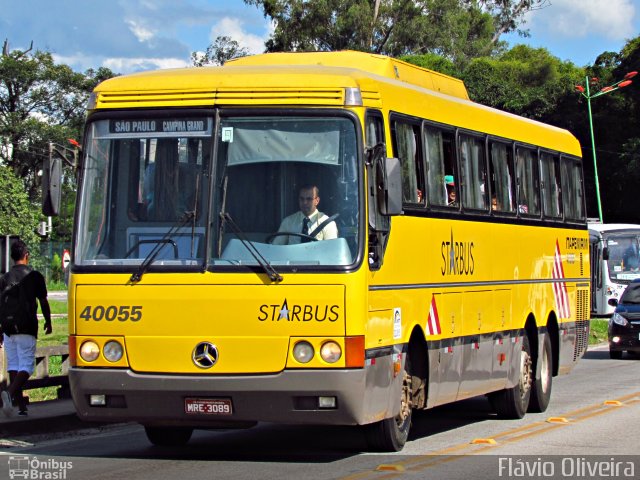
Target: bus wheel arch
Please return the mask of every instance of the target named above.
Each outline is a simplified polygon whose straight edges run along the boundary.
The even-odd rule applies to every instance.
[[[407,356],[410,360],[409,364],[410,368],[409,373],[412,378],[412,400],[413,408],[420,409],[424,409],[427,407],[428,391],[428,376],[429,368],[428,347],[423,332],[419,327],[415,327],[409,340]]]

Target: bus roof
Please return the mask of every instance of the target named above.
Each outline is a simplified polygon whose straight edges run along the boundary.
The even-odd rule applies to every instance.
[[[220,67],[187,68],[151,71],[115,77],[96,86],[89,109],[157,108],[162,107],[265,106],[343,107],[356,106],[347,102],[347,89],[359,90],[362,100],[361,106],[407,114],[437,122],[543,147],[581,157],[580,146],[576,138],[568,131],[482,105],[469,100],[464,83],[460,80],[387,57],[363,52],[344,51],[338,52],[270,53],[235,59]]]
[[[636,224],[612,223],[608,224],[596,223],[588,223],[588,229],[592,231],[597,232],[601,234],[613,233],[625,231],[630,231],[637,230],[640,234],[640,225]]]

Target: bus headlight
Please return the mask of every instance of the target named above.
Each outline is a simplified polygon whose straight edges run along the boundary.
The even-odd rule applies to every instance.
[[[103,354],[106,359],[111,362],[118,362],[122,358],[123,354],[123,347],[119,342],[111,340],[107,342],[104,346]]]
[[[93,362],[98,358],[100,351],[98,344],[93,341],[86,341],[81,345],[79,353],[82,359],[87,362]]]
[[[340,345],[334,341],[326,341],[322,346],[320,351],[320,355],[323,360],[328,363],[335,363],[341,358],[342,352]]]
[[[314,350],[312,345],[308,342],[304,341],[299,341],[294,347],[293,351],[293,355],[296,360],[301,363],[307,363],[313,358],[314,354]]]

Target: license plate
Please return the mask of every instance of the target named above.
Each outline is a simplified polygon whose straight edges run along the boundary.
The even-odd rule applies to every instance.
[[[221,399],[217,398],[213,399],[209,398],[185,398],[185,413],[190,414],[217,415],[232,415],[232,404],[231,399]]]

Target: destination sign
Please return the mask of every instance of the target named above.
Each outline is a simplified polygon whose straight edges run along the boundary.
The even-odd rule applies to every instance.
[[[208,118],[168,118],[166,119],[132,119],[110,120],[109,127],[110,133],[121,134],[125,134],[130,133],[134,134],[147,133],[206,133],[208,129]]]

